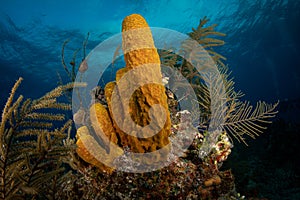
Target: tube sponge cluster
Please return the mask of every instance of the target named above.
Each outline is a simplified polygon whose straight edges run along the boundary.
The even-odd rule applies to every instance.
[[[110,163],[114,158],[123,154],[123,148],[129,149],[129,151],[136,153],[144,153],[153,152],[164,147],[169,144],[169,136],[171,132],[171,123],[165,88],[162,83],[162,77],[160,65],[160,59],[152,37],[151,31],[145,19],[141,15],[133,14],[124,19],[122,25],[122,45],[126,66],[117,71],[116,76],[116,81],[107,83],[104,90],[108,109],[99,103],[93,104],[90,109],[90,118],[92,131],[103,140],[108,140],[119,148],[114,155],[110,155],[110,147],[104,146],[102,148],[100,143],[91,142],[91,145],[98,145],[97,151],[102,152],[105,148],[111,158]],[[96,161],[87,150],[82,140],[91,139],[92,136],[87,128],[80,128],[78,131],[77,152],[80,157],[87,162],[100,168],[106,171],[112,171]],[[143,128],[147,127],[148,132],[154,132],[157,128],[158,124],[162,125],[156,133],[148,137],[143,131],[134,131],[136,126]],[[157,158],[149,157],[149,163],[158,162],[162,159],[166,160],[167,153],[160,153]],[[123,97],[130,94],[128,102]],[[101,128],[104,134],[98,134]],[[160,105],[155,109],[151,108],[156,105]],[[132,130],[128,135],[128,130]],[[129,91],[133,91],[131,95]]]

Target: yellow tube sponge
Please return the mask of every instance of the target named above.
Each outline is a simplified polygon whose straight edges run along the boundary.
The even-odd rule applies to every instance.
[[[136,153],[143,153],[155,151],[169,144],[170,126],[171,128],[170,115],[168,109],[167,98],[164,86],[161,84],[162,80],[160,65],[160,59],[153,40],[151,31],[145,19],[141,15],[133,14],[126,17],[122,24],[122,44],[126,66],[126,67],[119,70],[116,75],[116,85],[117,87],[115,91],[116,98],[114,99],[120,102],[111,102],[112,89],[111,86],[105,88],[105,92],[111,115],[111,106],[117,106],[121,104],[122,106],[117,108],[119,115],[112,116],[113,119],[116,118],[122,119],[123,113],[128,110],[123,109],[128,106],[125,102],[122,102],[122,97],[129,91],[134,91],[134,92],[130,99],[128,112],[132,120],[141,127],[144,127],[150,124],[151,120],[149,115],[150,109],[154,104],[159,104],[164,110],[160,112],[165,112],[165,122],[161,130],[152,137],[143,137],[143,135],[130,135],[126,134],[117,127],[116,130],[122,145],[130,148],[130,150]],[[122,124],[123,130],[134,130],[132,123],[128,123],[125,118]],[[132,75],[121,83],[120,78],[133,71]],[[155,83],[137,85],[146,79]],[[139,71],[134,69],[138,68],[147,65],[149,66],[140,69]],[[117,126],[114,120],[113,121],[115,127]],[[136,90],[133,88],[139,88]],[[142,136],[143,138],[137,136]]]
[[[93,134],[91,134],[86,126],[79,128],[77,132],[77,152],[80,157],[87,162],[105,171],[112,172],[112,168],[105,165],[112,166],[114,159],[124,154],[122,148],[126,148],[135,153],[147,153],[156,151],[168,145],[171,126],[170,116],[165,89],[162,83],[162,78],[160,66],[160,59],[153,40],[151,31],[147,23],[143,17],[137,14],[133,14],[125,18],[122,24],[122,44],[126,67],[119,70],[116,75],[116,82],[109,82],[105,87],[105,94],[108,109],[100,103],[93,104],[90,108],[90,114],[91,130]],[[151,157],[148,153],[147,163],[165,161],[168,155],[167,149],[165,149],[159,153]]]
[[[90,108],[90,118],[91,124],[97,136],[101,138],[104,141],[108,140],[107,139],[115,144],[117,144],[118,140],[109,114],[105,107],[102,104],[98,103],[94,103]],[[108,142],[104,144],[108,144],[110,142],[106,141]],[[103,131],[104,135],[101,134]]]
[[[132,68],[140,66],[144,64],[150,63],[154,63],[158,64],[158,68],[160,72],[160,59],[156,49],[154,43],[152,36],[151,31],[145,19],[141,15],[135,14],[131,14],[133,15],[128,16],[123,20],[122,27],[122,47],[125,55],[124,56],[126,64],[126,68],[132,69]]]
[[[102,158],[100,159],[101,156],[106,155],[106,150],[100,146],[99,145],[95,139],[90,133],[87,127],[83,126],[78,129],[76,134],[77,140],[76,144],[77,146],[76,151],[79,156],[86,162],[91,164],[91,165],[95,166],[104,172],[106,172],[110,174],[114,171],[114,169],[103,164],[104,159]],[[106,156],[106,158],[105,162],[113,162],[112,158],[116,158],[112,156]],[[88,150],[86,147],[88,144]]]

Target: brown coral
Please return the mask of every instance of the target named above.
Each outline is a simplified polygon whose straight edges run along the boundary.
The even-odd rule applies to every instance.
[[[204,184],[207,188],[208,187],[215,185],[220,185],[221,183],[221,178],[217,175],[215,175],[215,176],[205,181]]]

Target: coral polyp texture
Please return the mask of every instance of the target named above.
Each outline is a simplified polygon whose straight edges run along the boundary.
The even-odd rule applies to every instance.
[[[160,57],[155,47],[150,28],[145,20],[141,15],[133,14],[124,19],[122,25],[122,44],[126,66],[118,70],[116,74],[116,82],[110,82],[105,85],[105,95],[108,107],[108,111],[104,106],[99,103],[92,105],[90,111],[90,119],[93,130],[103,141],[107,139],[111,142],[121,147],[125,147],[130,151],[136,153],[146,153],[155,151],[164,147],[169,144],[169,139],[171,124],[165,88],[162,82],[162,76],[160,66]],[[86,161],[95,165],[95,160],[86,154],[86,149],[81,142],[83,139],[79,134],[78,146],[77,153]],[[151,157],[149,162],[162,160],[166,160],[168,153],[161,153],[161,155],[156,154],[156,158]],[[152,105],[160,105],[153,114]],[[132,95],[126,99],[128,91],[132,91]],[[151,80],[145,84],[145,80]],[[104,131],[104,137],[100,133]],[[109,151],[107,144],[105,148]],[[97,163],[96,166],[102,166]],[[158,128],[159,132],[155,132]],[[108,169],[102,168],[106,171]]]

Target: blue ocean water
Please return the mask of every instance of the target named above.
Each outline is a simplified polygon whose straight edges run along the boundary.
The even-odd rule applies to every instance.
[[[91,0],[87,1],[71,0],[60,1],[56,0],[29,0],[25,1],[19,0],[1,0],[0,5],[0,105],[3,106],[14,83],[21,75],[24,79],[19,91],[27,97],[36,98],[57,86],[58,78],[57,73],[61,74],[62,78],[66,78],[61,62],[61,50],[63,42],[68,39],[70,40],[66,48],[65,59],[71,61],[74,51],[81,47],[88,33],[90,33],[87,48],[87,54],[102,41],[120,32],[122,19],[129,14],[138,13],[144,16],[150,26],[172,29],[184,33],[190,32],[192,27],[197,27],[200,19],[206,16],[210,19],[210,24],[218,23],[217,30],[228,35],[224,38],[226,45],[215,49],[227,58],[225,63],[228,64],[236,83],[236,88],[241,90],[246,94],[245,99],[252,101],[263,100],[270,102],[274,102],[278,100],[282,102],[294,102],[299,105],[300,91],[300,0],[187,0],[181,1],[173,0],[145,1],[131,0]],[[78,57],[83,56],[80,51]]]
[[[247,99],[254,101],[260,99],[270,101],[290,99],[289,100],[300,98],[300,52],[299,48],[300,22],[300,0],[263,0],[259,1],[249,0],[242,1],[236,0],[221,1],[217,0],[181,1],[170,0],[150,1],[122,0],[124,1],[112,0],[108,1],[94,0],[86,2],[70,0],[60,1],[55,0],[49,1],[27,0],[0,1],[0,66],[1,104],[8,93],[12,84],[20,76],[24,77],[22,91],[31,97],[36,97],[56,86],[57,78],[56,72],[64,74],[60,59],[62,44],[66,39],[70,40],[66,50],[66,57],[71,59],[74,51],[81,47],[82,43],[88,32],[90,33],[87,52],[94,48],[100,42],[115,34],[120,32],[121,22],[124,17],[132,13],[139,13],[143,15],[151,26],[167,28],[184,33],[190,32],[192,27],[196,27],[200,19],[207,15],[211,23],[218,23],[217,30],[226,33],[225,46],[216,49],[227,58],[227,63],[232,71],[236,82],[236,87],[245,92]]]

